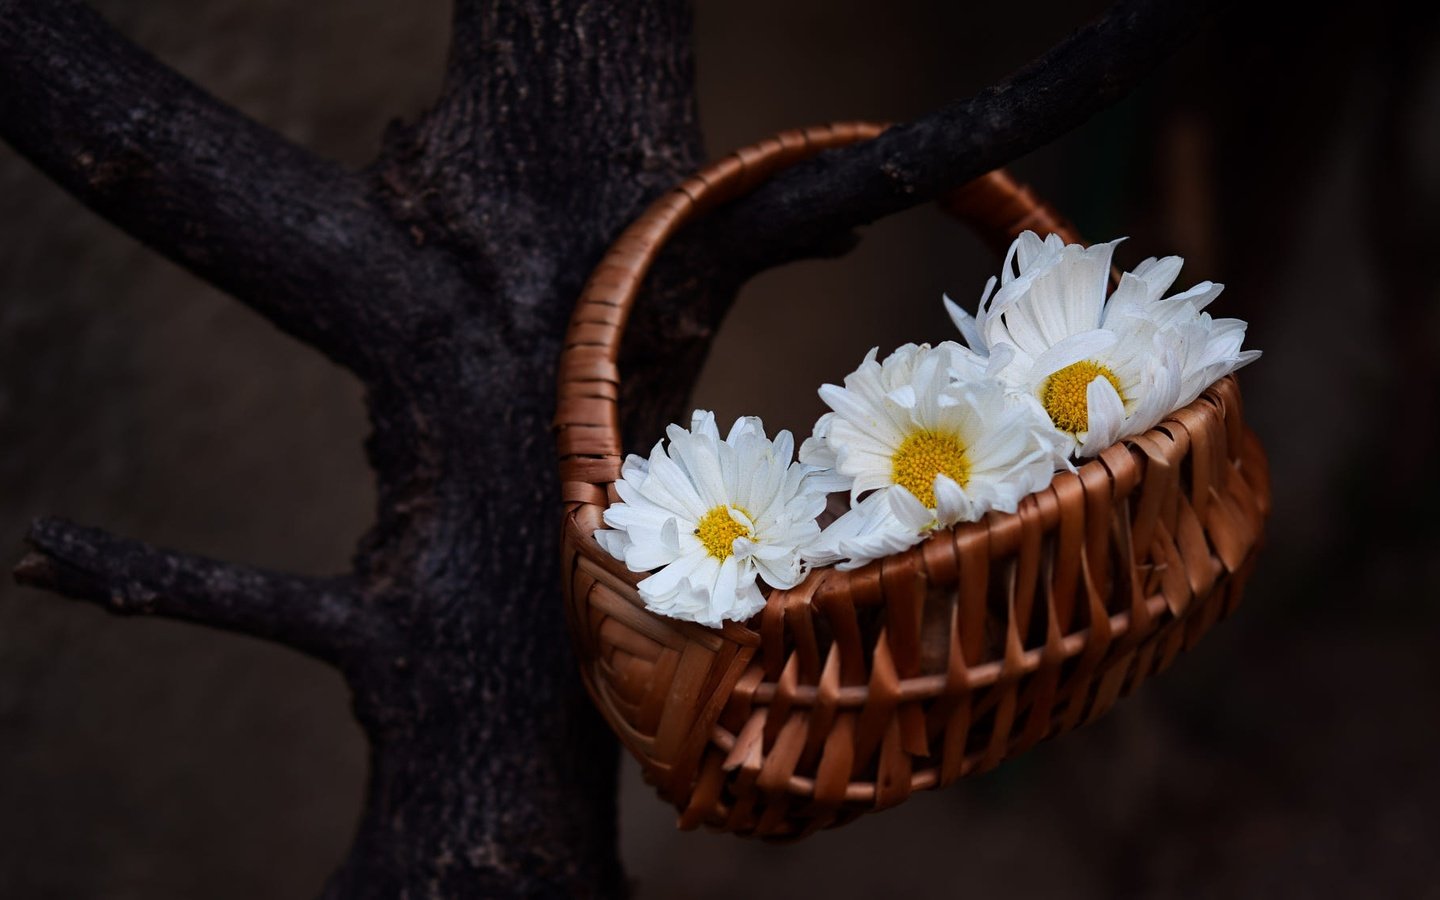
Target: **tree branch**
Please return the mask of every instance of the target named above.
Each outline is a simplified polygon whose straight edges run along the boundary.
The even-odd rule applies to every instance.
[[[17,582],[101,605],[121,615],[150,615],[183,620],[278,642],[328,662],[337,663],[365,640],[359,594],[346,578],[315,578],[277,573],[165,550],[58,519],[44,517],[33,522],[27,540],[34,550],[23,558],[14,572]]]
[[[737,259],[751,263],[751,272],[835,246],[848,230],[937,197],[1064,134],[1125,96],[1146,75],[1196,31],[1224,0],[1119,0],[1101,17],[997,85],[911,123],[891,128],[875,140],[830,152],[778,176],[727,210],[717,212],[702,241],[732,263]]]
[[[381,337],[401,326],[386,307],[434,293],[434,284],[414,293],[404,280],[424,258],[396,224],[369,200],[364,180],[288,141],[221,102],[122,37],[84,5],[70,0],[0,0],[0,136],[77,198],[127,232],[253,307],[282,329],[357,372],[369,368]]]

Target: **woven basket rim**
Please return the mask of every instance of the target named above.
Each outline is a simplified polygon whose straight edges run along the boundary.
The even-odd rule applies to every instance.
[[[806,598],[807,602],[846,602],[863,606],[874,597],[888,567],[915,562],[930,568],[929,559],[938,549],[982,539],[1001,543],[994,555],[1006,552],[1007,532],[1015,532],[1024,516],[1040,516],[1045,533],[1054,529],[1065,507],[1081,501],[1068,499],[1084,492],[1084,484],[1106,478],[1121,487],[1113,494],[1115,501],[1124,500],[1139,482],[1136,459],[1143,455],[1149,464],[1179,466],[1188,454],[1197,417],[1218,417],[1217,407],[1224,404],[1241,404],[1237,378],[1232,373],[1209,386],[1192,403],[1178,409],[1145,433],[1123,438],[1072,471],[1058,471],[1047,485],[1021,498],[1017,512],[988,511],[981,519],[935,530],[925,539],[905,550],[879,558],[853,570],[839,570],[832,566],[813,568],[799,585],[788,589],[764,588],[767,599],[778,592]],[[648,610],[638,596],[637,585],[652,572],[635,572],[606,552],[594,538],[594,532],[604,527],[603,512],[618,499],[608,496],[603,503],[582,502],[570,505],[565,532],[578,551],[624,583],[626,597],[639,608]],[[673,619],[668,620],[711,631],[748,646],[759,643],[761,611],[744,621],[727,621],[719,628]]]

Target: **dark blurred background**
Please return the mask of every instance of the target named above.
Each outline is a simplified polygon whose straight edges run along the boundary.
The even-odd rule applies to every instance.
[[[1097,240],[1128,233],[1121,264],[1176,251],[1188,260],[1180,287],[1208,278],[1228,283],[1217,313],[1245,317],[1264,359],[1243,376],[1249,417],[1269,448],[1277,492],[1268,548],[1241,610],[1173,668],[1102,720],[984,776],[790,847],[703,833],[681,833],[626,759],[621,824],[624,859],[642,897],[1440,897],[1440,554],[1440,481],[1436,467],[1440,334],[1440,37],[1433,13],[1379,0],[1360,7],[1237,8],[1122,104],[1014,167]],[[90,214],[0,146],[0,564],[13,565],[29,518],[54,512],[164,544],[307,573],[341,570],[374,500],[360,445],[366,429],[358,387],[348,376]],[[13,585],[0,580],[0,898],[312,897],[347,845],[362,795],[365,750],[338,675],[268,644],[183,625],[118,618]],[[697,33],[701,110],[714,154],[786,127],[840,118],[906,119],[996,80],[1101,10],[1104,4],[700,0]],[[228,101],[313,149],[358,166],[372,156],[387,120],[416,115],[438,88],[449,14],[444,0],[99,0],[96,5],[121,30]],[[791,265],[749,285],[716,346],[695,400],[727,417],[748,412],[803,433],[820,409],[813,387],[847,373],[869,346],[953,337],[938,300],[945,291],[971,307],[996,264],[962,228],[928,207],[880,223],[849,259]]]

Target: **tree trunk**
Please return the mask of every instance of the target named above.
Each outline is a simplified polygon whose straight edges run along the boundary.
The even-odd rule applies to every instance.
[[[554,405],[554,365],[574,298],[615,232],[699,160],[686,4],[660,1],[640,4],[459,3],[445,93],[439,104],[415,127],[394,129],[373,173],[379,193],[419,243],[438,244],[454,254],[474,289],[462,307],[493,313],[461,315],[425,327],[369,394],[375,433],[368,450],[380,480],[380,516],[357,561],[360,579],[379,587],[370,602],[390,621],[385,649],[346,667],[358,716],[373,746],[367,805],[352,853],[326,889],[329,896],[421,897],[621,894],[624,886],[615,837],[616,743],[588,702],[572,661],[559,596],[557,493],[550,428]],[[671,417],[688,391],[691,373],[675,378],[665,396],[652,398]]]

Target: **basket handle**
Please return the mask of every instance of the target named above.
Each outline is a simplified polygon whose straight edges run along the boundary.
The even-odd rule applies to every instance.
[[[828,150],[875,137],[887,127],[878,123],[851,122],[787,131],[732,153],[711,164],[657,199],[613,244],[587,282],[571,318],[559,364],[557,409],[554,422],[564,501],[569,509],[575,504],[609,505],[606,487],[619,478],[622,459],[618,404],[619,386],[618,360],[623,330],[648,271],[667,240],[692,219],[755,188],[778,171]],[[997,169],[964,185],[940,199],[941,208],[967,222],[987,241],[1002,251],[1022,230],[1060,234],[1068,243],[1079,240],[1074,229],[1061,216],[1003,170]],[[582,517],[598,525],[598,515]]]

